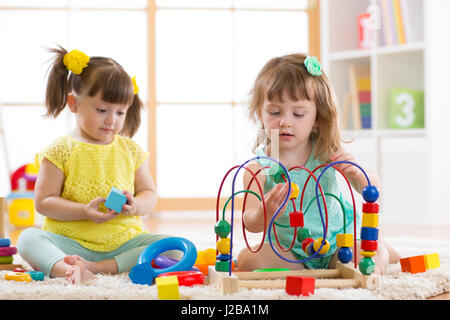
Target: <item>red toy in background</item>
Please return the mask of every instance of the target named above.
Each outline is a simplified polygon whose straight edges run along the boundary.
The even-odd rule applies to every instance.
[[[375,31],[373,27],[370,26],[372,26],[371,15],[370,13],[364,13],[359,15],[357,20],[358,28],[359,41],[358,45],[359,49],[368,49],[373,48],[375,41]]]

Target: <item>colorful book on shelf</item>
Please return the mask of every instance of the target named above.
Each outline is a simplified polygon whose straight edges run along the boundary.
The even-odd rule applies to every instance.
[[[406,44],[404,30],[403,21],[400,3],[400,0],[392,0],[394,17],[395,17],[395,22],[397,37],[399,45],[400,44]]]
[[[391,45],[396,44],[395,42],[393,30],[394,27],[391,15],[391,10],[390,1],[388,0],[381,0],[381,6],[382,20],[383,26],[384,36],[386,40],[386,45]]]
[[[388,45],[405,44],[410,38],[410,23],[408,13],[408,4],[407,0],[380,0],[382,17],[382,27],[383,37],[385,40],[385,44]]]
[[[371,96],[370,83],[370,79],[365,79],[363,78],[358,80],[358,94],[360,107],[361,125],[362,129],[370,129],[372,120],[371,109]]]

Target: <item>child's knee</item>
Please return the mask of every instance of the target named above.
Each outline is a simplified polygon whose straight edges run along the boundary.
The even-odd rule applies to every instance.
[[[24,230],[20,233],[20,234],[17,241],[17,248],[20,255],[22,256],[26,255],[26,252],[31,248],[35,246],[38,241],[38,240],[42,235],[43,231],[39,229],[35,228],[28,228]]]

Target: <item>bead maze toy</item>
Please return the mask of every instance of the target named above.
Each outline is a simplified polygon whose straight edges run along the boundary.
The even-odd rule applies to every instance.
[[[315,288],[327,287],[332,288],[360,287],[372,289],[379,285],[379,277],[373,273],[375,269],[375,263],[372,258],[376,254],[378,235],[378,218],[379,206],[376,202],[379,194],[377,188],[371,184],[368,175],[359,165],[348,161],[339,161],[319,166],[312,171],[302,166],[294,166],[288,170],[278,161],[270,157],[257,156],[239,165],[232,167],[225,175],[219,188],[216,205],[216,223],[215,227],[218,255],[215,267],[209,267],[209,277],[210,283],[218,287],[224,294],[236,292],[239,287],[254,288],[286,288],[288,277],[290,283],[295,283],[295,277],[315,278],[314,284]],[[271,248],[281,259],[293,263],[304,263],[312,259],[319,258],[329,250],[330,245],[327,239],[328,219],[328,212],[325,195],[332,196],[340,202],[336,196],[324,193],[320,184],[320,180],[325,172],[332,168],[342,175],[349,187],[353,205],[353,221],[356,221],[356,211],[355,200],[351,185],[341,170],[334,166],[341,163],[346,163],[355,166],[362,171],[368,182],[362,193],[365,202],[362,207],[363,218],[361,230],[361,237],[360,252],[363,257],[358,266],[356,256],[357,247],[356,234],[356,223],[354,223],[353,234],[345,231],[345,211],[342,205],[344,221],[344,234],[337,234],[336,241],[339,248],[336,269],[327,269],[288,271],[260,272],[249,272],[241,271],[232,273],[231,265],[232,257],[234,222],[234,199],[237,194],[244,193],[242,215],[244,214],[247,195],[251,194],[257,197],[262,203],[265,215],[263,236],[260,244],[256,249],[252,249],[248,244],[243,221],[243,235],[248,250],[253,253],[258,252],[264,244],[267,231],[273,229],[278,248],[286,252],[292,249],[296,241],[300,242],[304,251],[308,257],[300,260],[291,260],[281,255],[274,245],[270,231],[268,237]],[[271,177],[278,183],[286,183],[290,186],[286,197],[267,225],[267,214],[263,190],[256,176],[268,168],[275,168]],[[307,184],[312,176],[315,181],[315,199],[317,203],[323,230],[323,236],[313,240],[308,229],[304,227],[304,216],[310,205],[303,211],[303,200]],[[309,174],[301,194],[299,211],[296,207],[295,200],[300,194],[300,188],[292,182],[289,174],[290,170],[306,170]],[[219,213],[219,202],[223,186],[229,174],[236,169],[232,183],[231,195],[224,205],[221,220]],[[289,228],[294,228],[294,237],[289,248],[283,248],[278,239],[275,226]],[[235,183],[237,175],[242,168],[247,171],[253,176],[245,190],[235,192]],[[294,211],[289,213],[290,225],[281,225],[274,221],[288,200],[292,201]],[[270,160],[275,166],[264,166],[254,173],[246,165],[250,162],[259,159]],[[231,217],[229,222],[225,220],[226,207],[231,200]],[[259,195],[249,189],[254,180],[258,185]],[[315,173],[318,169],[322,169],[317,178]],[[353,257],[354,267],[349,263]],[[321,202],[325,213],[325,219],[322,211]],[[306,281],[310,287],[312,281]],[[311,287],[305,291],[311,293]],[[287,290],[291,292],[291,284]],[[354,247],[353,253],[350,247]],[[319,201],[319,190],[321,199]]]

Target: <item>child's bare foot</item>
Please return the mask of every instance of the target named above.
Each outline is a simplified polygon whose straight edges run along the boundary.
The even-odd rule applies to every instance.
[[[72,256],[68,256],[64,257],[64,262],[70,266],[66,272],[65,277],[67,282],[73,284],[78,284],[83,281],[90,280],[95,278],[94,274],[90,271],[88,269],[84,263],[82,258],[78,256],[74,255]]]

